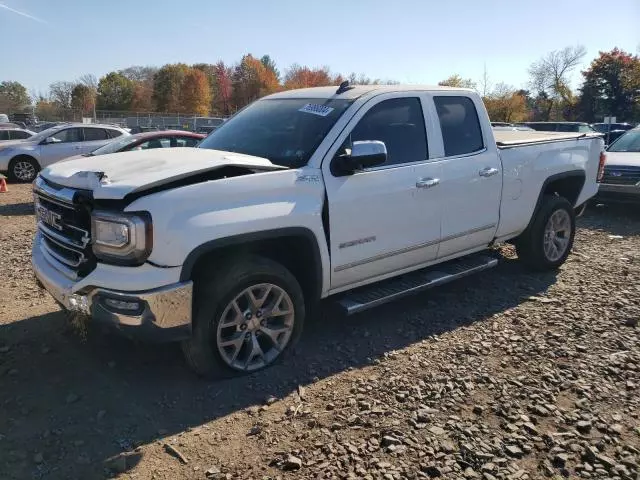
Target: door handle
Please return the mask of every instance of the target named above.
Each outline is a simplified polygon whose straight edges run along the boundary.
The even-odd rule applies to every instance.
[[[485,168],[484,168],[479,171],[479,175],[482,177],[489,177],[497,174],[499,171],[497,168],[487,167]]]
[[[81,148],[81,146],[76,146],[74,147],[76,150],[80,150]]]
[[[438,178],[422,178],[416,182],[416,187],[419,188],[425,188],[425,189],[434,187],[438,185],[439,185],[440,181]]]

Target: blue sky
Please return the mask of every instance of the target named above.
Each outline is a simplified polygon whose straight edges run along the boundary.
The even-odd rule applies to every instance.
[[[405,83],[436,83],[454,73],[476,80],[480,79],[485,63],[491,80],[521,87],[527,85],[527,67],[546,52],[581,43],[587,48],[586,65],[601,50],[609,50],[616,46],[633,53],[640,53],[640,0],[618,0],[608,5],[601,0],[449,0],[326,0],[310,2],[303,0],[182,0],[0,0],[0,38],[4,47],[0,59],[0,80],[17,80],[30,89],[45,91],[50,83],[59,80],[73,80],[85,73],[100,75],[132,65],[160,65],[173,62],[236,62],[245,52],[257,55],[270,54],[282,72],[293,62],[314,66],[329,66],[333,72],[362,73],[374,78],[393,79]],[[580,75],[577,70],[573,76],[575,88],[579,83]]]

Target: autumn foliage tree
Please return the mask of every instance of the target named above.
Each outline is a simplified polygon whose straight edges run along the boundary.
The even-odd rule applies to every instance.
[[[605,116],[614,116],[621,120],[632,120],[640,117],[640,57],[616,48],[609,52],[599,52],[599,56],[592,61],[588,69],[583,72],[584,82],[581,90],[580,109],[586,121],[594,121]]]
[[[234,68],[231,80],[233,89],[232,96],[233,102],[237,108],[242,107],[261,97],[275,92],[280,89],[280,84],[274,72],[265,66],[262,62],[251,55],[247,53],[242,59],[240,63]]]
[[[491,121],[510,122],[518,122],[528,120],[528,113],[527,100],[522,91],[518,91],[512,87],[502,83],[498,83],[490,93],[483,98],[484,103]]]
[[[463,79],[459,74],[455,74],[442,81],[438,83],[438,85],[459,88],[475,88],[476,84],[470,79]]]
[[[308,67],[295,64],[288,69],[284,78],[284,89],[292,89],[314,87],[335,85],[335,78],[332,77],[328,67],[312,69]]]
[[[158,111],[165,112],[173,112],[175,113],[183,111],[181,104],[181,88],[186,74],[190,68],[185,64],[179,63],[177,64],[168,64],[161,67],[154,77],[154,92],[153,97]]]
[[[75,85],[71,93],[71,105],[73,109],[81,113],[83,116],[88,113],[91,113],[94,108],[96,99],[96,91],[90,86],[80,83]]]
[[[181,111],[198,114],[203,116],[209,113],[211,102],[211,92],[209,83],[206,74],[202,71],[191,67],[185,74],[180,90],[181,95],[180,97]]]

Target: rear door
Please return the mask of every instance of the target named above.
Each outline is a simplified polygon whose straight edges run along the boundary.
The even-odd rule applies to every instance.
[[[84,135],[84,140],[82,144],[82,153],[89,153],[111,141],[111,137],[109,136],[107,132],[104,128],[90,127],[83,127]]]
[[[433,99],[442,140],[441,181],[439,199],[442,203],[442,230],[438,258],[446,257],[488,244],[492,241],[497,229],[502,188],[502,168],[495,143],[487,145],[488,139],[492,139],[490,132],[483,134],[478,112],[483,105],[476,105],[471,97],[459,95],[434,94]],[[488,118],[484,125],[489,125]]]
[[[345,287],[370,282],[395,272],[413,268],[436,258],[440,233],[440,188],[425,188],[430,183],[435,187],[439,177],[439,164],[430,161],[429,157],[422,104],[422,94],[413,92],[400,92],[377,96],[368,101],[354,116],[340,135],[324,160],[322,167],[329,205],[330,243],[332,268],[331,277],[331,289],[335,291]],[[384,165],[365,169],[348,176],[334,176],[330,169],[331,161],[357,140],[382,140],[387,147],[388,157]]]
[[[49,137],[52,143],[45,143],[40,146],[40,163],[43,168],[50,164],[71,156],[77,155],[82,153],[83,137],[82,128],[78,127],[71,127],[59,131]]]

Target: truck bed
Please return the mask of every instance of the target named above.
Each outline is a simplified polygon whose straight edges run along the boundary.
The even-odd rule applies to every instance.
[[[575,133],[532,131],[512,131],[506,130],[504,131],[493,131],[498,148],[510,148],[518,146],[545,143],[569,140],[574,139],[590,137],[596,138],[602,135],[594,133]]]

